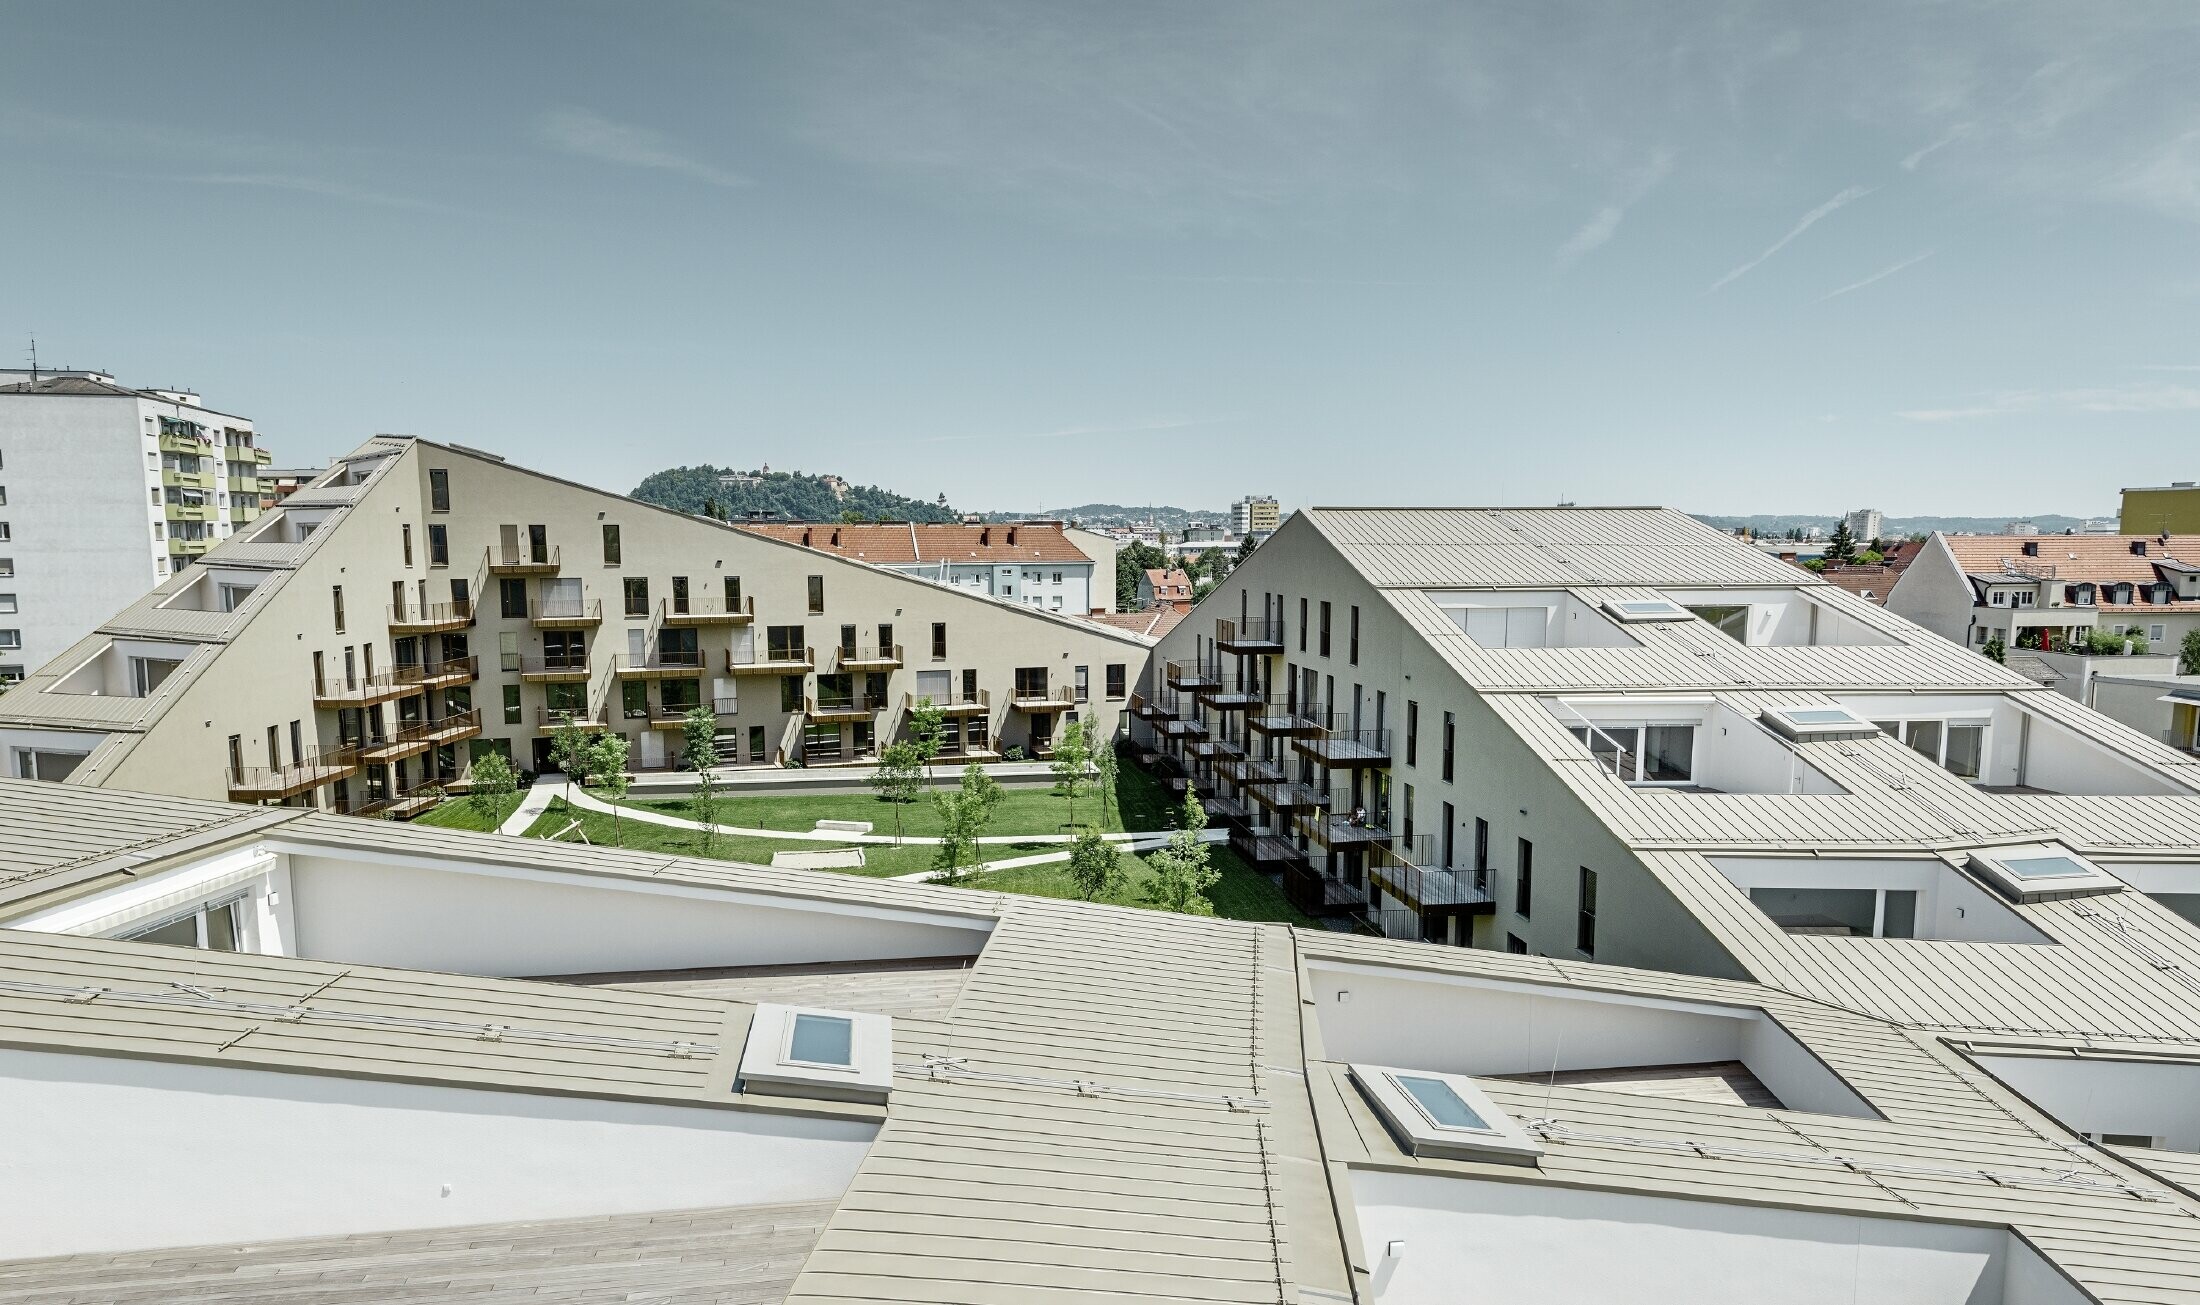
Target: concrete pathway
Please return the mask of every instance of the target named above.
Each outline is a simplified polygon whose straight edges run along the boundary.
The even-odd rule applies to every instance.
[[[789,830],[720,822],[715,827],[718,833],[731,836],[850,845],[936,845],[943,840],[936,836],[909,835],[897,841],[891,833],[862,834],[828,830]],[[644,808],[623,805],[619,811],[624,819],[674,828],[703,829],[701,822]],[[555,781],[559,791],[554,796],[562,796],[574,807],[611,815],[614,805],[567,783],[561,775]],[[1072,845],[1078,836],[1065,834],[983,836],[976,841],[981,845],[1038,844]],[[1102,836],[1112,842],[1129,843],[1154,835],[1149,832],[1110,832]],[[546,779],[538,779],[536,789],[543,788]],[[502,832],[512,832],[509,821]]]
[[[537,776],[536,782],[523,792],[521,802],[514,812],[499,827],[497,832],[520,837],[547,809],[553,798],[562,795],[569,785],[563,773],[551,772]]]

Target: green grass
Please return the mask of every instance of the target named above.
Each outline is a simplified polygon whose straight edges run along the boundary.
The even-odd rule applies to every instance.
[[[706,851],[701,830],[673,828],[632,820],[615,823],[610,814],[571,808],[560,798],[525,832],[527,837],[544,838],[558,833],[578,817],[583,831],[593,845],[766,864],[776,851],[822,851],[845,845],[806,840],[787,840],[719,833]],[[895,846],[864,844],[865,867],[836,872],[883,878],[931,870],[935,847],[928,845]],[[998,859],[1060,849],[1036,844],[986,845],[984,856]]]
[[[821,819],[869,821],[878,835],[895,833],[895,805],[869,793],[720,796],[720,824],[768,830],[810,832]],[[1097,792],[1089,788],[1076,804],[1077,824],[1099,827],[1109,832],[1156,830],[1170,828],[1168,795],[1152,777],[1127,767],[1119,775],[1116,799],[1104,813]],[[1069,806],[1046,787],[1007,787],[986,831],[988,837],[1068,833]],[[926,796],[900,806],[902,835],[936,837],[942,832],[939,810]],[[691,800],[684,798],[632,799],[632,805],[683,818],[693,818]]]
[[[484,816],[477,811],[470,799],[462,797],[448,799],[430,811],[418,816],[413,823],[455,829],[492,833],[516,810],[523,797],[523,793],[515,793],[499,799],[494,815]]]
[[[1291,905],[1276,885],[1249,867],[1224,846],[1212,845],[1209,850],[1222,875],[1211,894],[1217,917],[1230,919],[1285,923],[1312,928],[1319,923]],[[967,880],[967,886],[980,889],[1066,899],[1078,897],[1068,878],[1066,863],[1052,863],[982,873]],[[1126,882],[1121,890],[1096,900],[1124,906],[1149,907],[1141,892],[1154,873],[1142,857],[1125,853]]]

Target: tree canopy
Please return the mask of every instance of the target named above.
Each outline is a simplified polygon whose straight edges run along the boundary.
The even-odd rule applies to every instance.
[[[961,516],[949,506],[904,496],[875,486],[848,485],[838,493],[824,476],[772,471],[754,484],[720,484],[719,475],[735,473],[738,469],[704,465],[668,468],[645,477],[631,495],[640,500],[679,511],[739,522],[754,514],[806,521],[879,521],[954,522]]]

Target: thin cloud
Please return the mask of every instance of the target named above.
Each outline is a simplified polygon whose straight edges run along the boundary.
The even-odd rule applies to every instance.
[[[538,121],[538,132],[544,144],[566,153],[603,162],[669,172],[720,187],[739,187],[751,184],[750,178],[695,158],[672,145],[657,131],[617,123],[586,109],[570,108],[549,111]]]
[[[1901,160],[1900,167],[1906,171],[1915,171],[1926,158],[1966,137],[1972,130],[1971,124],[1962,124],[1951,130],[1933,142],[1914,151]]]
[[[2096,414],[2119,414],[2200,411],[2200,388],[2181,385],[2159,385],[2006,391],[1984,396],[1979,402],[1965,406],[1897,411],[1896,416],[1914,422],[1949,422],[2047,411]]]
[[[1862,289],[1919,263],[1932,256],[1933,251],[1926,251],[1885,268],[1866,277],[1830,292],[1813,302],[1821,303]]]
[[[1602,208],[1570,236],[1557,251],[1556,260],[1559,267],[1566,268],[1608,243],[1617,232],[1628,210],[1645,196],[1670,173],[1673,160],[1669,151],[1660,151],[1630,180],[1621,197]]]
[[[1851,186],[1804,215],[1791,230],[1756,257],[1730,271],[1712,284],[1704,293],[1712,294],[1755,269],[1800,236],[1816,223],[1840,208],[1872,193],[1875,188]]]
[[[444,206],[412,197],[367,189],[318,177],[272,173],[214,173],[188,176],[179,179],[189,184],[272,189],[312,195],[347,202],[424,211],[445,211]]]

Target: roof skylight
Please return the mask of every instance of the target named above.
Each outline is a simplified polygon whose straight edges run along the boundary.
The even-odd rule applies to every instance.
[[[2056,843],[1971,852],[1969,859],[1970,869],[2006,896],[2020,903],[2074,896],[2108,893],[2123,889],[2123,883],[2085,859]]]
[[[1802,741],[1841,736],[1864,736],[1878,733],[1878,727],[1839,706],[1768,707],[1762,711],[1760,719],[1775,732],[1791,740]]]
[[[889,1016],[796,1008],[766,1002],[757,1006],[740,1061],[737,1090],[881,1103],[887,1099],[892,1083],[892,1042]]]
[[[1603,606],[1606,611],[1623,622],[1685,621],[1695,619],[1693,614],[1678,604],[1666,599],[1606,601]]]
[[[1543,1148],[1514,1120],[1493,1104],[1466,1076],[1412,1071],[1353,1064],[1349,1072],[1369,1103],[1409,1154],[1534,1165]]]

